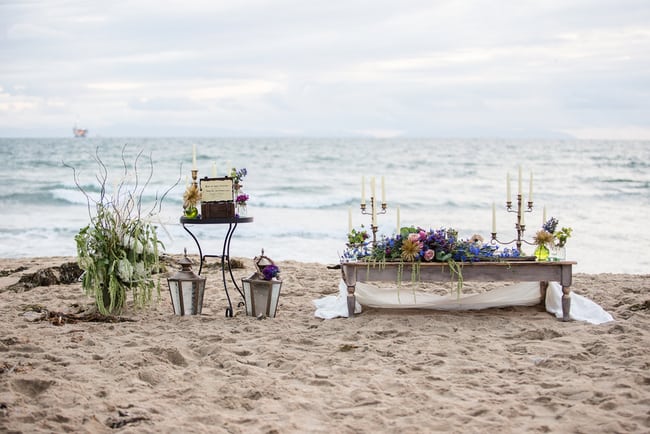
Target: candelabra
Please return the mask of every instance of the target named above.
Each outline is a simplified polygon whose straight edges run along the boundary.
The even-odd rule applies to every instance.
[[[384,202],[381,203],[381,211],[377,211],[377,203],[374,196],[370,196],[370,212],[365,211],[367,207],[365,202],[361,202],[361,215],[371,215],[371,227],[373,239],[373,245],[377,244],[376,243],[376,234],[378,229],[377,222],[377,214],[386,214],[387,204]]]
[[[520,192],[517,196],[517,208],[513,210],[512,203],[509,199],[506,203],[506,210],[510,213],[516,213],[517,219],[515,224],[516,234],[516,238],[508,242],[504,242],[498,239],[497,237],[494,212],[495,212],[493,207],[493,226],[491,234],[491,238],[493,242],[497,242],[501,244],[511,244],[516,242],[517,249],[521,252],[522,243],[525,243],[529,245],[534,245],[534,243],[523,239],[525,231],[524,213],[533,211],[533,203],[530,199],[527,203],[527,207],[524,208],[524,203],[523,196]]]

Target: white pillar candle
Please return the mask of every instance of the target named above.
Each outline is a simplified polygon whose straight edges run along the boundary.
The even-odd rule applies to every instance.
[[[352,231],[352,209],[353,208],[349,207],[348,214],[348,233],[351,233]]]
[[[382,204],[385,204],[386,202],[385,189],[385,178],[383,175],[381,178],[381,182],[382,200]]]
[[[511,185],[509,171],[507,174],[507,202],[511,202]]]
[[[529,202],[533,202],[533,173],[531,170],[530,174],[529,189],[529,196],[528,200]]]
[[[193,144],[192,161],[192,170],[196,170],[197,169],[196,156],[196,144]]]
[[[546,205],[545,207],[544,205],[543,210],[543,214],[542,225],[544,225],[546,223],[547,219]]]
[[[518,170],[518,195],[522,195],[522,169],[521,165],[519,165]]]
[[[524,215],[525,217],[525,213],[522,209],[522,212],[520,218],[520,224],[521,226],[525,226],[525,220]]]
[[[495,204],[493,201],[492,208],[492,233],[496,233],[496,213]]]
[[[365,206],[366,205],[365,186],[365,176],[362,176],[361,183],[361,204]]]

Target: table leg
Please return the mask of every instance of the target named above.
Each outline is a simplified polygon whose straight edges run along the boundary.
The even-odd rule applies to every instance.
[[[222,248],[222,279],[224,287],[228,302],[228,306],[226,309],[226,317],[233,317],[233,309],[231,299],[228,291],[226,277],[226,266],[227,266],[232,277],[229,254],[230,239],[232,234],[234,231],[232,223],[230,223],[224,241]]]
[[[562,305],[563,317],[563,321],[569,321],[570,319],[570,315],[571,301],[570,297],[571,289],[569,286],[562,286],[563,295],[562,296]]]
[[[232,282],[236,290],[239,292],[240,296],[244,299],[244,295],[237,282],[233,275],[232,268],[230,262],[230,246],[231,240],[237,226],[236,222],[232,225],[232,229],[229,234],[227,240],[227,247],[228,269],[230,276]],[[244,304],[241,301],[240,304]]]
[[[243,299],[244,297],[243,292],[238,285],[232,271],[232,268],[230,262],[230,248],[231,240],[237,226],[237,222],[230,223],[223,242],[221,259],[222,275],[222,280],[228,303],[228,307],[226,309],[226,317],[233,317],[234,311],[233,312],[232,302],[227,288],[226,271],[226,267],[227,267],[231,282],[239,293]],[[197,238],[188,228],[185,224],[182,224],[184,229],[192,238],[196,244],[199,251],[200,263],[200,267],[198,273],[200,276],[206,257],[219,257],[216,255],[203,254],[200,243]]]
[[[186,224],[182,224],[182,226],[186,232],[190,235],[195,242],[199,251],[200,265],[199,272],[196,274],[201,275],[201,273],[204,261],[204,256],[203,256],[201,247],[199,242],[195,235],[184,225]]]
[[[343,265],[341,268],[342,273],[342,277],[347,287],[347,297],[348,317],[350,318],[354,317],[355,312],[356,300],[355,292],[356,282],[356,271],[354,268],[351,273],[346,273],[346,267]]]
[[[541,304],[544,311],[546,311],[546,297],[548,286],[549,281],[540,281],[539,284],[540,284],[540,288]]]

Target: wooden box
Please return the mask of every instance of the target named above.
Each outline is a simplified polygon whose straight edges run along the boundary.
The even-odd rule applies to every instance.
[[[228,177],[220,178],[206,178],[201,178],[201,192],[202,196],[201,209],[201,219],[235,218],[235,206],[233,198],[233,179]]]
[[[235,209],[234,202],[210,202],[206,203],[201,203],[201,218],[204,219],[231,218],[235,218]]]

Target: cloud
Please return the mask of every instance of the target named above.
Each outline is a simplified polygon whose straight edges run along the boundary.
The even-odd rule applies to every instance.
[[[0,26],[6,33],[0,44],[0,86],[4,89],[0,96],[0,135],[10,127],[23,126],[25,134],[37,134],[39,128],[65,125],[60,134],[69,134],[68,124],[80,114],[94,132],[100,127],[105,135],[121,135],[120,127],[146,135],[172,131],[187,132],[202,128],[244,135],[261,131],[271,134],[335,135],[339,134],[383,136],[406,135],[450,136],[593,134],[643,135],[649,126],[650,58],[650,6],[645,1],[555,0],[534,3],[513,1],[497,3],[416,0],[407,2],[349,0],[314,3],[291,0],[156,2],[149,0],[95,2],[69,0],[52,9],[47,1],[0,3]]]

